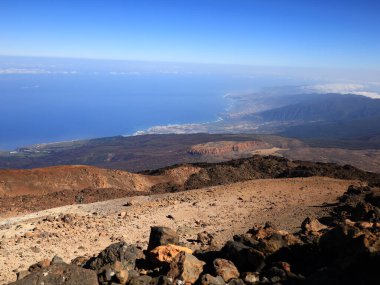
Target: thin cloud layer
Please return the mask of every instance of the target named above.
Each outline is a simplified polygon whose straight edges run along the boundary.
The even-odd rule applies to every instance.
[[[319,93],[326,93],[349,94],[354,94],[364,96],[375,99],[380,99],[380,93],[376,92],[368,89],[370,88],[362,84],[354,84],[338,83],[334,83],[332,84],[321,84],[306,86],[302,86],[301,89],[307,91]]]

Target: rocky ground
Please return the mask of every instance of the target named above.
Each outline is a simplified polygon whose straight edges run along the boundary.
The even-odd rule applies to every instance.
[[[245,233],[235,235],[221,245],[216,242],[215,234],[205,231],[199,232],[191,243],[202,247],[195,251],[182,242],[181,234],[168,227],[157,226],[151,227],[147,246],[122,241],[114,243],[90,258],[83,256],[77,257],[67,264],[58,256],[35,263],[18,273],[18,281],[11,284],[18,285],[57,285],[61,284],[74,285],[114,285],[118,284],[141,285],[189,285],[193,284],[208,285],[299,284],[377,284],[380,279],[379,269],[380,263],[380,188],[351,185],[332,207],[319,218],[308,217],[303,220],[298,231],[293,234],[278,227],[270,222],[260,225],[255,224]],[[60,220],[67,222],[75,218],[62,216]],[[245,201],[239,195],[239,201]],[[171,220],[175,216],[168,216]]]
[[[357,181],[336,179],[323,177],[262,179],[239,182],[176,193],[124,198],[91,204],[73,205],[11,218],[3,217],[0,223],[0,283],[4,284],[16,280],[16,272],[22,275],[28,269],[29,265],[45,259],[51,260],[56,254],[68,263],[76,257],[83,256],[87,259],[96,255],[111,243],[123,241],[146,249],[151,226],[167,226],[178,231],[180,243],[194,250],[206,246],[199,242],[198,234],[205,231],[212,236],[212,246],[220,248],[235,235],[245,233],[256,224],[261,224],[271,220],[274,225],[292,232],[299,230],[300,225],[306,216],[313,218],[325,216],[337,202],[337,198],[342,195],[350,184],[363,185],[367,183]],[[62,272],[62,268],[56,265],[55,271]],[[73,274],[83,274],[75,269]],[[18,284],[40,284],[31,282]],[[78,284],[76,283],[55,283],[59,284]],[[210,237],[205,235],[206,240]]]

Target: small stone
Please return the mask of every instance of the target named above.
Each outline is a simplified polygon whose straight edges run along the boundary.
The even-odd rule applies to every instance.
[[[72,214],[65,214],[62,218],[62,220],[64,223],[71,224],[73,223],[74,217]]]
[[[30,266],[28,270],[31,272],[35,270],[37,270],[41,268],[45,268],[49,266],[50,266],[51,262],[49,259],[45,259],[41,261]]]
[[[231,279],[228,283],[228,285],[245,285],[244,281],[241,279]]]
[[[120,284],[125,285],[127,283],[129,276],[129,274],[127,270],[120,270],[120,271],[116,273],[116,277],[120,283]]]
[[[232,261],[224,259],[218,258],[214,260],[213,265],[215,273],[223,278],[225,282],[227,282],[232,279],[237,278],[239,278],[240,273]]]
[[[51,262],[51,264],[56,264],[65,263],[62,258],[56,255],[57,256],[54,256]]]
[[[44,220],[44,221],[53,222],[54,222],[54,217],[52,216],[47,216]]]
[[[27,232],[24,234],[25,239],[26,238],[31,238],[35,236],[35,233],[31,231]]]
[[[260,281],[259,274],[256,272],[247,272],[243,274],[243,281],[248,284],[253,284]]]
[[[35,246],[34,246],[30,248],[32,252],[37,253],[41,252],[41,249]]]
[[[75,258],[71,261],[71,265],[72,264],[79,266],[83,266],[88,261],[88,257],[82,256],[80,256]]]
[[[220,276],[215,277],[209,274],[204,274],[206,275],[202,275],[200,279],[200,285],[224,285],[225,283],[222,277]]]
[[[205,231],[198,233],[197,236],[197,241],[204,245],[210,245],[212,242],[214,238],[213,237],[211,234]]]

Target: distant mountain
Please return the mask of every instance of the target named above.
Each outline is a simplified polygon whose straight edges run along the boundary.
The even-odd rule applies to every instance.
[[[374,99],[362,96],[349,94],[344,95],[340,94],[320,94],[320,96],[314,96],[309,97],[305,95],[303,101],[293,104],[260,112],[247,116],[243,119],[260,125],[262,132],[268,131],[283,136],[300,139],[312,146],[325,147],[332,147],[356,149],[380,149],[380,99]]]
[[[356,149],[364,148],[363,147],[376,149],[380,149],[380,115],[372,117],[353,120],[345,120],[309,123],[296,126],[289,127],[280,133],[280,135],[301,139],[309,144],[313,146],[321,146],[338,147]]]
[[[356,95],[327,94],[324,96],[317,97],[313,96],[311,100],[306,97],[303,102],[261,112],[251,117],[254,119],[259,119],[266,122],[275,121],[298,121],[303,122],[326,121],[353,120],[375,117],[379,116],[380,112],[380,99],[372,99],[367,97]]]

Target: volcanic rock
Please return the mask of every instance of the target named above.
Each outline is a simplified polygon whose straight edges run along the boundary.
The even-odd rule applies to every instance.
[[[28,275],[21,279],[9,285],[42,285],[40,284],[49,285],[98,285],[98,279],[95,271],[84,269],[79,267],[75,265],[71,265],[63,263],[54,264],[44,268],[41,268],[32,272]]]
[[[206,275],[202,275],[200,279],[200,284],[203,285],[224,285],[225,283],[224,279],[220,276],[215,277],[209,274],[204,274]]]
[[[185,252],[180,252],[174,259],[170,264],[170,269],[168,273],[168,277],[173,278],[174,281],[182,281],[186,284],[194,284],[198,279],[200,275],[203,271],[203,269],[205,262],[199,260],[194,256]]]
[[[316,219],[310,219],[308,216],[302,223],[301,228],[304,233],[313,232],[318,232],[327,228],[327,226],[326,226],[321,223]]]
[[[54,256],[51,262],[51,264],[56,264],[65,263],[62,258],[56,255],[57,256]]]
[[[149,238],[148,251],[150,251],[155,248],[162,245],[173,244],[178,244],[179,242],[179,238],[177,232],[167,227],[151,227],[150,237]]]
[[[213,265],[215,273],[223,278],[224,281],[227,282],[232,279],[235,278],[239,278],[240,273],[239,272],[235,265],[231,261],[224,259],[219,258],[214,260]]]
[[[51,261],[49,259],[46,259],[42,260],[30,266],[28,270],[31,272],[32,272],[39,269],[44,268],[45,268],[51,265]]]
[[[226,284],[231,285],[245,285],[244,281],[241,279],[232,279]]]
[[[113,264],[117,261],[121,263],[122,268],[127,270],[134,269],[136,263],[136,259],[143,257],[143,252],[134,245],[129,245],[124,242],[120,242],[111,245],[101,252],[97,257],[93,259],[88,262],[85,267],[92,269],[97,271],[102,270],[103,267],[109,264]]]
[[[243,281],[248,284],[253,284],[257,282],[259,282],[260,278],[259,279],[259,274],[255,272],[247,272],[243,274]]]
[[[213,235],[205,231],[198,233],[197,236],[197,241],[202,244],[205,245],[210,245],[212,242],[214,238]]]
[[[185,252],[189,254],[193,254],[193,251],[189,248],[176,245],[169,244],[167,245],[162,245],[155,248],[150,252],[151,259],[153,263],[158,264],[167,263],[171,263],[177,254],[181,252]]]
[[[232,261],[236,266],[240,272],[246,272],[251,270],[258,271],[265,266],[265,254],[251,247],[245,245],[239,242],[233,241],[228,241],[222,249],[221,252],[224,257]]]

